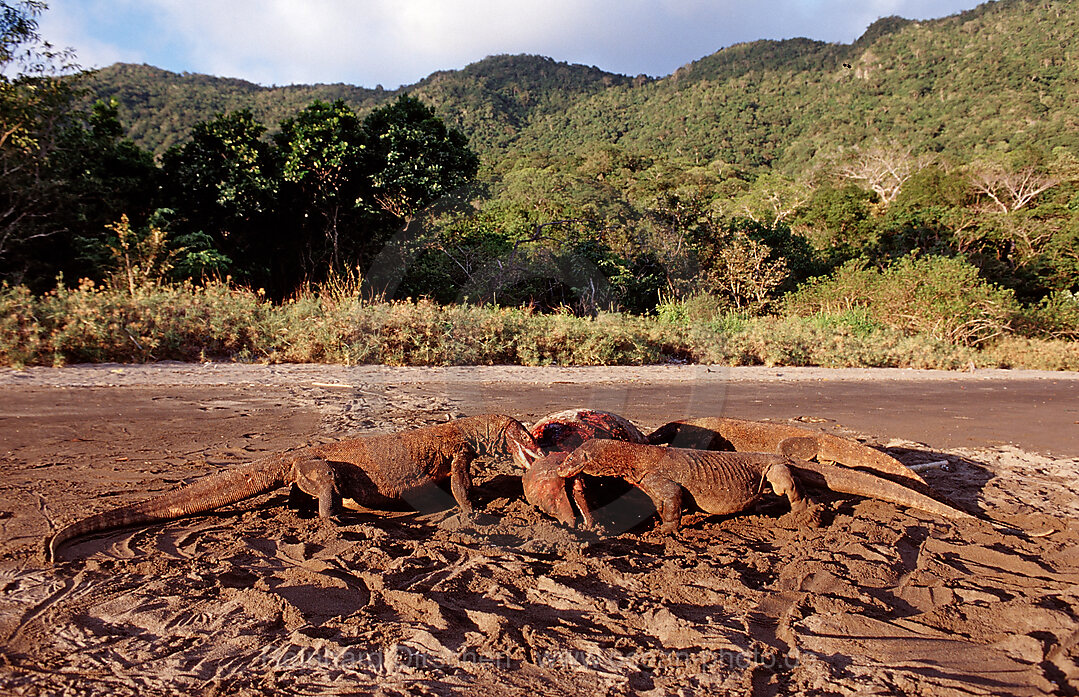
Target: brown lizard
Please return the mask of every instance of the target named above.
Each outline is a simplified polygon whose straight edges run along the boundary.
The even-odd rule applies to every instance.
[[[141,502],[96,514],[62,528],[48,540],[46,556],[53,560],[62,544],[86,534],[121,527],[149,524],[204,513],[289,484],[318,500],[319,516],[328,519],[347,498],[364,507],[381,507],[449,479],[452,494],[461,510],[471,513],[469,465],[478,454],[509,454],[525,469],[530,463],[523,452],[534,452],[534,440],[518,421],[505,415],[480,415],[392,434],[365,436],[301,449],[267,457],[239,467],[215,473],[183,487]]]
[[[681,448],[746,452],[774,453],[805,460],[829,460],[848,467],[871,471],[903,484],[923,493],[930,493],[927,484],[919,475],[888,454],[850,439],[785,424],[752,421],[725,417],[704,417],[671,422],[657,429],[647,436],[647,442],[654,445],[667,444]]]
[[[806,483],[826,487],[834,491],[868,497],[921,510],[955,520],[976,520],[973,516],[898,484],[865,472],[828,464],[811,462],[778,454],[711,451],[636,444],[610,440],[589,440],[570,453],[553,453],[534,462],[531,469],[536,481],[531,488],[533,495],[530,502],[568,525],[577,520],[566,492],[566,480],[574,480],[574,501],[586,524],[591,526],[592,518],[576,479],[582,474],[625,478],[651,498],[662,521],[661,532],[674,532],[680,525],[683,490],[688,491],[701,509],[708,513],[728,515],[746,511],[762,497],[767,483],[777,495],[786,496],[796,511],[807,507],[801,486]]]

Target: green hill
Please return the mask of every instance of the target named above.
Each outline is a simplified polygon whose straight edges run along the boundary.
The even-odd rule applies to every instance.
[[[459,70],[438,72],[413,85],[390,91],[339,84],[299,85],[268,88],[242,80],[187,73],[179,74],[144,65],[116,64],[98,71],[87,83],[92,98],[116,98],[121,106],[121,120],[128,125],[130,137],[138,144],[157,153],[182,140],[194,124],[211,118],[214,114],[248,108],[258,120],[272,127],[314,100],[332,101],[342,99],[361,114],[407,91],[435,106],[444,118],[470,135],[473,147],[485,153],[507,144],[536,117],[566,109],[575,101],[613,85],[630,84],[631,78],[580,65],[572,65],[537,56],[493,56]]]
[[[187,73],[178,74],[150,66],[118,63],[98,71],[88,80],[87,87],[94,98],[115,98],[120,102],[120,118],[128,128],[129,136],[139,145],[158,153],[183,140],[193,125],[210,118],[215,114],[249,108],[263,123],[274,124],[301,109],[315,99],[330,100],[343,99],[355,108],[369,108],[385,100],[386,92],[345,85],[306,85],[267,88],[242,80]]]
[[[123,118],[136,142],[157,152],[182,139],[192,124],[224,111],[247,107],[270,128],[314,99],[343,99],[361,113],[406,91],[434,105],[444,119],[468,133],[475,149],[486,156],[512,149],[566,153],[588,144],[613,143],[632,150],[702,162],[717,160],[743,165],[798,169],[818,156],[871,139],[884,139],[942,153],[960,161],[984,151],[1011,150],[1034,144],[1045,150],[1079,145],[1079,122],[1073,106],[1079,102],[1079,82],[1072,45],[1079,23],[1079,3],[1038,0],[1000,0],[954,16],[920,23],[890,16],[875,23],[850,46],[800,39],[740,43],[703,58],[662,79],[633,78],[535,56],[493,56],[458,70],[438,72],[415,84],[391,91],[342,85],[260,86],[240,80],[167,72],[152,67],[119,64],[101,70],[90,83],[93,94],[120,100]]]
[[[1079,146],[1079,126],[1074,105],[1079,103],[1079,82],[1072,45],[1079,21],[1079,3],[1004,0],[944,19],[917,23],[889,17],[876,23],[853,45],[826,44],[804,40],[762,41],[730,47],[683,68],[667,78],[639,88],[614,88],[576,103],[573,108],[547,117],[522,133],[517,146],[527,150],[562,150],[596,142],[614,143],[631,150],[675,154],[697,161],[719,160],[744,165],[768,165],[793,170],[801,167],[818,155],[876,138],[943,153],[962,162],[983,151],[1012,150],[1035,144],[1043,149]]]

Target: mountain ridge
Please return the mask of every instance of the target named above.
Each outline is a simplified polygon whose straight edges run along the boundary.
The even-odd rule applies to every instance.
[[[240,80],[119,63],[99,71],[87,82],[93,97],[117,98],[131,138],[158,154],[184,139],[191,126],[218,113],[247,107],[269,128],[314,100],[343,99],[361,114],[403,93],[410,93],[435,107],[441,117],[467,134],[474,149],[491,162],[513,153],[544,152],[568,154],[591,144],[615,145],[639,152],[656,152],[699,164],[714,161],[743,166],[796,170],[822,156],[872,140],[895,140],[961,160],[976,155],[1034,145],[1049,149],[1079,146],[1079,125],[1066,106],[1079,100],[1079,80],[1067,38],[1079,30],[1079,9],[1063,0],[1000,0],[942,18],[922,21],[881,17],[850,45],[803,38],[744,42],[723,48],[660,78],[634,77],[528,54],[490,56],[459,69],[438,71],[413,84],[390,90],[335,84],[264,86]]]
[[[603,71],[593,66],[560,62],[540,55],[492,55],[457,70],[437,71],[417,82],[391,90],[336,83],[266,86],[240,79],[185,72],[179,73],[144,64],[117,63],[94,72],[86,82],[91,98],[118,99],[121,117],[135,142],[158,154],[182,140],[193,125],[216,114],[246,108],[259,120],[272,127],[316,99],[328,101],[342,99],[361,114],[404,93],[414,94],[435,106],[450,123],[491,140],[478,144],[482,150],[496,147],[506,139],[500,130],[521,128],[535,108],[546,109],[564,108],[570,97],[614,84],[623,84],[642,79]],[[561,95],[543,94],[542,83],[545,78],[569,89]],[[462,99],[461,92],[473,92],[471,102]]]

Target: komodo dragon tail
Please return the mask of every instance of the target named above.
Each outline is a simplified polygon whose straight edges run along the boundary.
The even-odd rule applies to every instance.
[[[815,454],[817,458],[836,462],[847,467],[879,472],[897,482],[913,488],[923,493],[929,492],[926,482],[919,474],[885,452],[850,439],[827,433],[814,434],[817,450]]]
[[[952,520],[980,520],[978,517],[918,492],[901,484],[864,472],[844,467],[791,458],[789,465],[798,479],[806,483],[838,492],[871,498],[927,512]]]
[[[63,544],[84,535],[116,528],[152,524],[207,512],[280,487],[285,483],[285,476],[292,463],[281,457],[252,463],[212,474],[180,488],[144,501],[96,514],[75,522],[57,531],[47,542],[46,559],[56,561],[58,551]]]

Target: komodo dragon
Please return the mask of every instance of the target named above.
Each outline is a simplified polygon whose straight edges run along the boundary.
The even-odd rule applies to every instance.
[[[480,415],[392,434],[364,436],[333,443],[312,446],[261,459],[246,465],[212,474],[181,488],[135,504],[93,515],[62,528],[48,540],[46,556],[53,560],[62,544],[84,535],[114,528],[149,524],[207,512],[289,484],[318,499],[319,516],[327,519],[347,498],[364,507],[380,507],[449,479],[454,498],[462,511],[471,512],[469,463],[479,454],[509,454],[525,469],[531,463],[522,452],[534,452],[534,440],[518,421],[505,415]]]
[[[647,442],[654,445],[667,444],[681,448],[746,452],[774,453],[804,460],[829,460],[848,467],[872,471],[923,493],[930,493],[927,484],[919,475],[894,458],[883,452],[850,439],[785,424],[762,422],[720,417],[704,417],[671,422],[657,429],[647,436]]]
[[[976,520],[973,516],[898,484],[868,473],[828,464],[811,462],[776,454],[709,451],[627,443],[613,440],[589,440],[569,454],[553,453],[534,462],[531,471],[546,474],[533,485],[531,503],[567,524],[575,524],[576,518],[566,492],[566,480],[574,479],[574,500],[586,525],[592,525],[592,518],[576,480],[582,474],[623,478],[640,489],[651,498],[662,521],[661,532],[674,532],[680,524],[683,490],[688,491],[701,509],[712,514],[730,515],[747,510],[762,497],[767,482],[776,494],[786,496],[796,511],[807,507],[801,486],[806,483],[840,492],[873,498],[921,510],[955,520]]]

